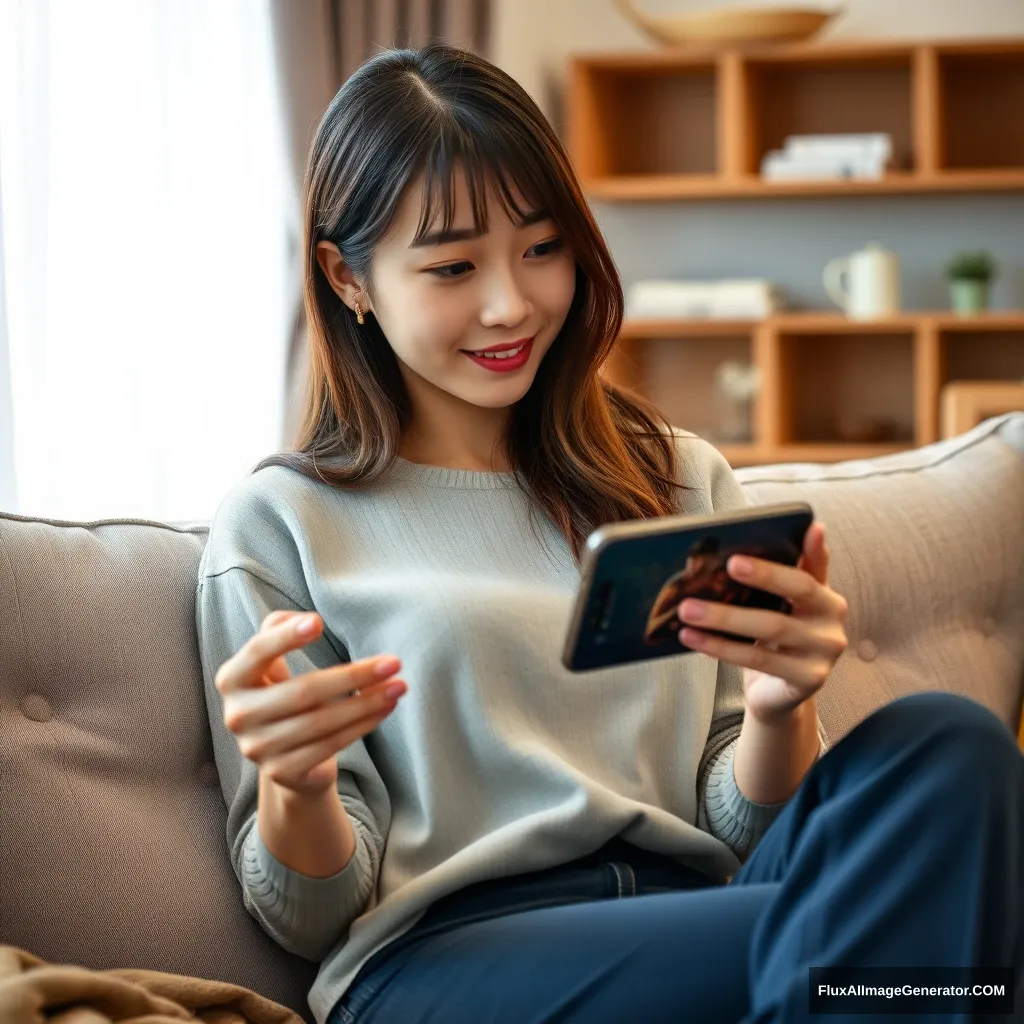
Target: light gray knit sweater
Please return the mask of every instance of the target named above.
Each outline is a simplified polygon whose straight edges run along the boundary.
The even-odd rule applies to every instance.
[[[335,489],[279,466],[247,476],[230,490],[216,512],[199,568],[196,620],[214,750],[228,812],[227,839],[246,908],[283,948],[322,964],[309,998],[315,1017],[322,1024],[367,957],[412,926],[432,901],[475,881],[547,868],[590,853],[615,836],[722,877],[733,873],[779,811],[779,805],[753,805],[736,788],[731,764],[743,714],[741,670],[696,653],[574,675],[561,667],[560,654],[580,575],[566,543],[544,516],[538,518],[543,545],[530,529],[527,501],[512,475],[451,470],[399,461],[386,481],[362,492]],[[317,880],[290,869],[270,855],[256,828],[257,770],[225,727],[214,675],[275,609],[316,610],[326,625],[320,640],[285,657],[292,675],[386,652],[401,657],[408,693],[378,730],[338,755],[340,794],[354,825],[358,850],[337,875]],[[677,429],[683,482],[696,489],[678,492],[680,513],[701,515],[750,504],[727,463],[711,444]]]

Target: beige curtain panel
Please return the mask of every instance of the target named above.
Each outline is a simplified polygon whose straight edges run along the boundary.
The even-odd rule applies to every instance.
[[[304,313],[302,309],[299,248],[301,236],[299,197],[308,148],[321,113],[350,74],[368,57],[386,46],[417,47],[433,40],[442,40],[488,56],[491,0],[272,0],[272,17],[277,65],[284,95],[283,101],[296,201],[293,205],[290,245],[295,313],[289,343],[286,382],[285,446],[293,445],[298,421],[299,405],[305,385],[306,351]]]

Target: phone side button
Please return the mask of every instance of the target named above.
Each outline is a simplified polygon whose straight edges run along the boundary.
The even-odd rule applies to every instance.
[[[862,640],[857,647],[857,654],[862,661],[868,662],[872,661],[877,657],[878,651],[877,645],[870,640]]]

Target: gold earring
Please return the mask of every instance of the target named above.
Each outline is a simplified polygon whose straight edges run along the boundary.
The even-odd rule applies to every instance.
[[[359,304],[358,300],[355,300],[355,309],[357,317],[357,321],[360,325],[364,324],[364,316]]]

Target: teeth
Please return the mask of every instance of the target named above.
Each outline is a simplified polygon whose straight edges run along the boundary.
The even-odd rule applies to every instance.
[[[484,358],[495,359],[505,359],[513,357],[519,354],[525,347],[525,343],[518,348],[498,353],[486,353],[482,352],[476,353],[472,353]]]

